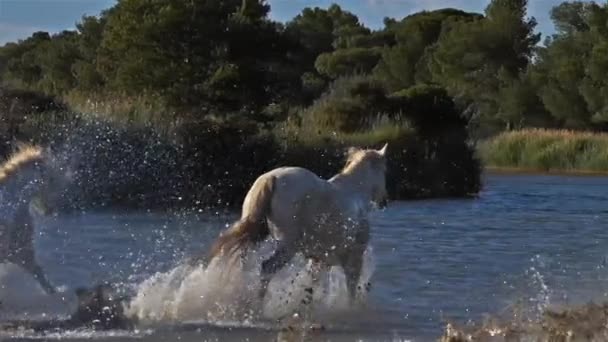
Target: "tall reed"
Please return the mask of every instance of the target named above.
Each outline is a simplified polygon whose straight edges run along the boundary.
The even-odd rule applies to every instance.
[[[479,149],[480,156],[486,166],[502,168],[517,168],[544,171],[576,171],[608,172],[608,134],[581,131],[540,129],[524,129],[524,130],[505,132],[480,144]]]

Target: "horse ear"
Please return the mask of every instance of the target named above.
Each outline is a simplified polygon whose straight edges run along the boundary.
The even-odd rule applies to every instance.
[[[358,148],[351,146],[352,147],[348,147],[345,151],[345,155],[348,157],[352,155],[359,150],[358,149]]]
[[[386,144],[378,151],[380,155],[384,156],[386,155],[386,151],[387,149],[388,143],[384,143]]]

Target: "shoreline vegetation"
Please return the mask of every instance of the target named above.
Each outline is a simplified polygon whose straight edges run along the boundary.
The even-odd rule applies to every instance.
[[[546,170],[529,168],[511,167],[503,167],[483,166],[483,173],[490,175],[529,175],[534,176],[538,175],[540,176],[544,175],[567,176],[594,177],[608,177],[608,170],[603,171],[581,170],[561,170],[557,169],[551,170]]]
[[[138,122],[115,121],[102,116],[72,112],[67,105],[54,98],[30,91],[0,89],[0,107],[21,111],[4,128],[9,140],[0,142],[0,155],[7,157],[16,141],[27,141],[51,146],[58,155],[76,169],[74,184],[66,199],[65,210],[95,208],[166,209],[170,210],[193,209],[204,210],[236,207],[240,205],[246,191],[258,175],[275,167],[286,165],[307,167],[324,178],[330,178],[344,166],[346,149],[350,146],[373,147],[389,142],[391,157],[388,162],[388,189],[392,199],[410,199],[444,197],[467,197],[478,191],[480,184],[479,162],[474,157],[473,150],[466,144],[437,144],[436,151],[447,154],[440,159],[428,155],[428,143],[410,128],[393,125],[380,125],[372,130],[362,132],[325,134],[306,132],[302,128],[276,127],[261,129],[252,122],[211,119],[176,124],[169,128]],[[446,157],[451,154],[458,159]]]
[[[270,19],[270,4],[263,0],[123,0],[97,15],[82,16],[73,29],[54,33],[38,31],[26,38],[0,47],[0,157],[9,154],[17,140],[51,145],[70,163],[77,166],[75,192],[66,202],[66,207],[208,208],[237,207],[255,177],[281,164],[306,167],[326,178],[340,171],[346,146],[377,147],[389,142],[388,189],[392,199],[467,197],[480,192],[482,164],[502,168],[602,171],[608,169],[607,139],[576,133],[550,133],[533,127],[598,131],[608,131],[608,84],[602,76],[608,73],[605,19],[608,15],[608,5],[577,1],[560,3],[549,13],[557,31],[541,45],[536,20],[527,16],[528,0],[490,0],[482,14],[450,8],[417,12],[400,19],[386,18],[379,29],[368,29],[356,15],[336,4],[323,8],[306,8],[286,23]]]
[[[529,173],[583,175],[608,175],[608,134],[599,132],[547,129],[523,129],[523,130],[504,132],[479,144],[478,152],[483,162],[485,172],[494,173]]]

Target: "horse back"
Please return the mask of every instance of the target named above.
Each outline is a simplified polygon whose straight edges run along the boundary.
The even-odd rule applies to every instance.
[[[269,213],[268,217],[272,223],[281,226],[292,226],[295,224],[294,219],[301,213],[299,211],[303,203],[323,197],[327,196],[330,187],[329,183],[312,172],[306,169],[298,167],[281,167],[268,172],[259,177],[258,182],[274,176],[274,184]]]
[[[309,196],[326,192],[328,189],[329,183],[311,171],[307,169],[299,167],[282,167],[273,170],[267,173],[266,176],[275,178],[275,196],[280,196],[283,203],[293,203],[294,201],[298,201],[304,196]]]

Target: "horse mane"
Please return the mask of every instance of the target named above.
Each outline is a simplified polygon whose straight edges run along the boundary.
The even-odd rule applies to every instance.
[[[17,152],[13,153],[0,167],[0,184],[4,183],[14,174],[27,167],[43,159],[43,150],[39,146],[33,145],[22,145]]]
[[[339,174],[347,174],[351,173],[360,165],[365,161],[370,160],[382,160],[384,157],[378,153],[378,151],[371,149],[363,149],[352,147],[347,150],[347,157],[345,165]]]

